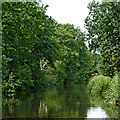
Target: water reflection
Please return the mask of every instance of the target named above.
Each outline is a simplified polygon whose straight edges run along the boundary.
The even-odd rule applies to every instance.
[[[48,110],[47,112],[47,106],[45,102],[40,101],[40,105],[38,111],[38,117],[46,116],[47,118],[48,115],[47,114]],[[41,116],[41,115],[42,115],[43,116]]]
[[[93,104],[89,98],[90,98],[86,89],[86,86],[82,84],[83,85],[71,85],[52,87],[43,89],[39,89],[32,92],[27,93],[23,93],[19,94],[13,98],[7,100],[6,98],[3,98],[3,118],[85,118],[96,117],[98,118],[99,116],[95,116],[95,114],[100,116],[100,118],[108,117],[104,110],[100,107],[96,107],[95,104]]]
[[[106,113],[105,110],[104,110],[100,107],[90,107],[92,108],[88,109],[87,114],[87,118],[101,118],[102,115],[102,118],[109,118]]]

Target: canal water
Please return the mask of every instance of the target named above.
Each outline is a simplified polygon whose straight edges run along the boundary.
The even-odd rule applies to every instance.
[[[31,92],[24,93],[20,93],[16,96],[9,99],[3,98],[2,115],[3,118],[110,118],[103,106],[100,106],[105,103],[97,102],[95,101],[99,101],[99,97],[97,100],[92,99],[89,94],[87,89],[86,85],[80,84],[82,85],[73,85],[57,86],[53,86],[46,88],[38,89]]]

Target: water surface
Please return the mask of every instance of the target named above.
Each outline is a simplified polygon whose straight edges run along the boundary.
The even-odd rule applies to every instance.
[[[15,97],[10,99],[7,99],[3,98],[3,118],[109,118],[109,117],[104,109],[100,106],[94,103],[92,103],[89,97],[89,93],[88,93],[85,85],[81,84],[82,85],[73,85],[57,86],[53,86],[48,88],[38,89],[31,92],[23,93],[22,93]]]

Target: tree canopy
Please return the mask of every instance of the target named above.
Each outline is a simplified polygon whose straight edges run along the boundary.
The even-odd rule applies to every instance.
[[[120,2],[104,2],[101,4],[97,2],[94,1],[88,5],[89,13],[85,20],[85,26],[88,31],[87,37],[89,44],[89,46],[90,50],[97,51],[99,51],[101,55],[101,63],[102,73],[105,75],[111,76],[111,78],[114,74],[115,73],[119,71],[120,50],[119,45],[120,45],[119,43],[120,33],[119,35],[120,27],[120,15],[119,17],[120,9]]]
[[[62,84],[71,83],[80,83],[87,80],[96,73],[102,74],[98,72],[101,71],[103,75],[112,77],[113,75],[119,71],[119,62],[120,58],[119,45],[120,17],[119,19],[120,6],[120,2],[112,3],[114,2],[104,2],[101,4],[97,2],[93,1],[88,5],[89,13],[85,20],[85,26],[88,31],[88,33],[81,32],[81,30],[79,27],[75,28],[74,25],[68,24],[61,24],[54,20],[53,18],[46,15],[48,5],[40,5],[36,2],[11,2],[2,3],[2,40],[2,55],[3,65],[2,70],[3,86],[3,93],[13,93],[20,90],[26,90],[37,87],[44,87],[48,85]],[[89,51],[85,43],[85,42],[88,41],[89,45]],[[97,51],[101,54],[97,54],[90,51]]]
[[[2,49],[3,53],[2,55],[3,63],[3,72],[2,76],[3,80],[3,92],[8,93],[13,93],[17,90],[24,90],[33,88],[39,86],[44,86],[52,84],[64,84],[70,82],[78,82],[83,81],[88,78],[85,77],[94,66],[94,61],[92,58],[92,53],[89,52],[85,44],[85,33],[82,33],[79,28],[74,28],[74,25],[66,24],[60,24],[53,19],[53,18],[46,15],[46,11],[48,6],[40,5],[34,2],[33,3],[29,2],[7,2],[2,4],[2,9],[3,13],[2,17],[3,21],[2,23],[3,39],[3,45]]]

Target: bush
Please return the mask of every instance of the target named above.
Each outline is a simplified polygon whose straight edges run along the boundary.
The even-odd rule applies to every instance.
[[[88,86],[89,91],[94,95],[101,94],[103,93],[101,92],[105,92],[108,88],[110,85],[111,78],[110,77],[102,76],[104,75],[101,75],[97,76],[91,77],[93,78],[89,81]]]
[[[15,76],[13,72],[12,71],[9,75],[8,81],[4,80],[3,79],[2,86],[2,90],[4,94],[5,92],[6,96],[13,96],[16,91],[16,89],[20,86],[20,82],[19,81],[15,81],[14,77],[15,79]]]
[[[120,104],[120,100],[119,102],[118,97],[119,88],[118,81],[118,74],[117,74],[112,78],[104,76],[103,75],[95,76],[92,78],[91,79],[88,84],[88,89],[91,93],[93,96],[98,96],[98,95],[102,96],[107,103],[113,104],[117,105]]]
[[[104,98],[105,98],[106,102],[111,103],[111,104],[120,104],[120,101],[118,101],[119,85],[118,85],[118,74],[117,74],[111,79],[110,86],[107,91],[106,91],[103,93]],[[118,103],[119,102],[119,103]]]
[[[32,73],[30,68],[26,63],[25,65],[19,66],[18,70],[16,74],[16,75],[18,79],[21,83],[23,91],[25,89],[29,89],[27,88],[34,86],[34,80],[32,80]]]

